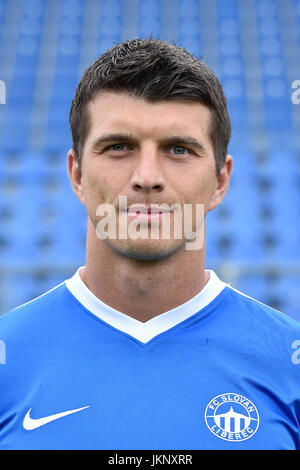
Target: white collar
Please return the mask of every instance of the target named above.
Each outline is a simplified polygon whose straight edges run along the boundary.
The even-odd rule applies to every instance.
[[[103,302],[92,293],[82,280],[79,273],[81,268],[80,267],[71,279],[66,280],[66,286],[75,298],[88,310],[102,320],[117,329],[128,334],[141,342],[146,343],[154,337],[178,324],[198,312],[205,307],[215,299],[228,284],[220,280],[214,271],[210,270],[205,271],[210,275],[209,280],[201,291],[191,299],[175,308],[160,314],[145,322],[141,322],[111,307]]]

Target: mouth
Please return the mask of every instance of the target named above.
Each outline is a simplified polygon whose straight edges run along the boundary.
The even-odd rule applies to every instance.
[[[149,206],[143,205],[133,204],[127,209],[127,213],[128,217],[132,219],[137,218],[141,221],[149,222],[154,221],[161,220],[163,216],[174,211],[160,206],[158,204]]]

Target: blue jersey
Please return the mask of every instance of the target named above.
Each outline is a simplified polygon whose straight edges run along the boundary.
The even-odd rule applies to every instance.
[[[201,292],[184,304],[143,323],[121,313],[100,301],[83,283],[78,272],[70,279],[38,298],[0,317],[0,337],[2,348],[2,360],[0,364],[0,449],[157,449],[164,450],[221,449],[234,450],[257,449],[300,449],[300,351],[300,324],[285,315],[242,294],[220,280],[214,272],[210,271],[210,279]]]

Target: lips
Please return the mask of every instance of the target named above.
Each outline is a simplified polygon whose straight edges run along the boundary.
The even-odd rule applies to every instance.
[[[164,214],[170,213],[173,212],[169,209],[161,207],[157,204],[156,206],[154,205],[148,206],[144,205],[134,204],[127,209],[127,213],[129,218],[137,218],[141,221],[150,222],[156,220],[161,220]]]
[[[169,213],[172,211],[171,210],[160,206],[159,204],[153,204],[149,206],[136,204],[134,204],[127,208],[127,213],[130,214],[134,214],[141,215],[139,214],[150,215],[161,214],[165,213]]]

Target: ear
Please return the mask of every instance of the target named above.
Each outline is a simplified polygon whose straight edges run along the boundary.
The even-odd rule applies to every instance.
[[[231,174],[232,172],[233,160],[231,155],[227,155],[226,160],[220,171],[219,177],[218,175],[217,180],[216,188],[208,207],[208,211],[212,210],[218,206],[224,197],[228,189],[230,181]]]
[[[83,192],[82,181],[82,172],[78,162],[78,159],[76,153],[74,149],[70,149],[67,156],[68,160],[67,165],[68,163],[68,173],[71,184],[74,192],[83,205],[85,205],[85,201]]]

